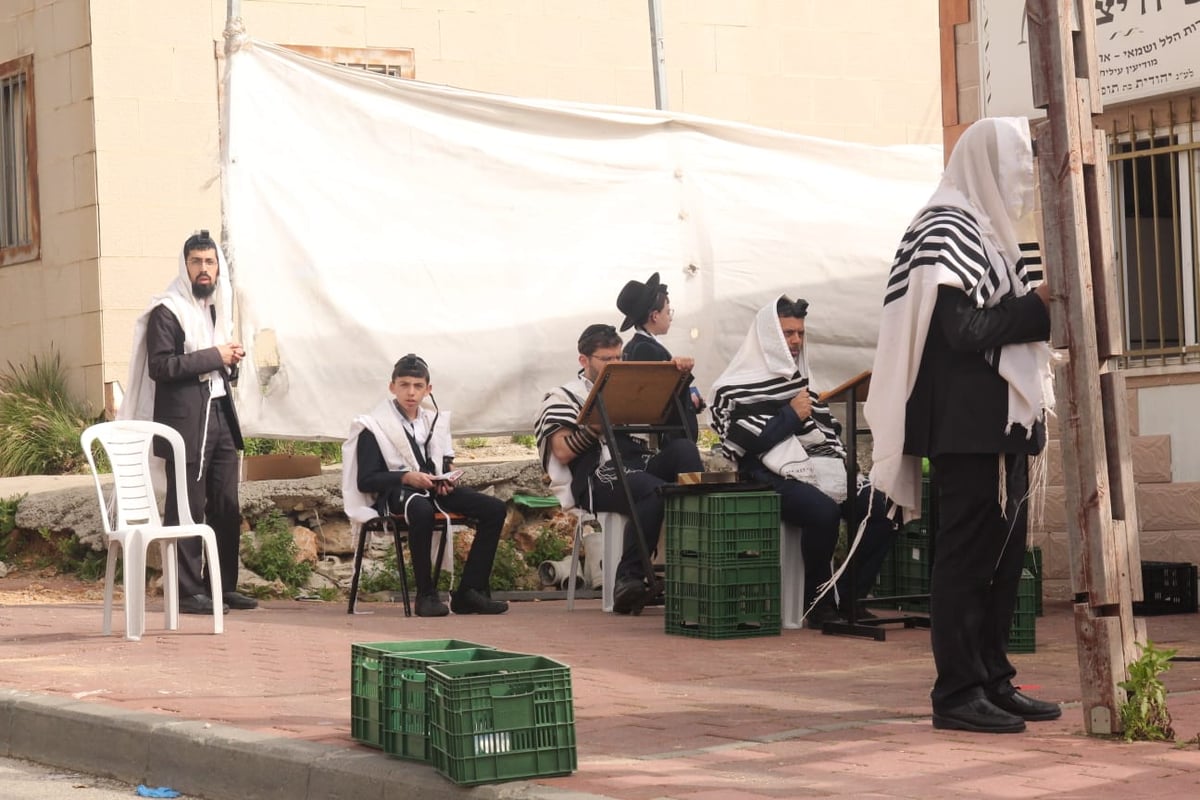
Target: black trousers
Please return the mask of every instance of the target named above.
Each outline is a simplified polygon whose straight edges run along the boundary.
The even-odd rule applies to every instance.
[[[412,557],[414,578],[418,595],[431,594],[437,590],[433,583],[431,562],[433,533],[437,512],[434,501],[444,510],[460,514],[475,522],[476,527],[473,541],[457,587],[488,591],[492,568],[507,510],[503,501],[466,487],[457,487],[447,495],[426,497],[406,489],[397,491],[387,499],[388,508],[395,514],[402,509],[409,528],[409,547]]]
[[[1014,611],[1027,541],[1028,455],[1004,455],[1007,501],[1004,515],[999,506],[1000,456],[996,454],[955,454],[933,457],[933,486],[937,494],[939,511],[931,585],[931,644],[938,676],[931,693],[933,711],[942,712],[983,696],[1010,693],[1016,672],[1007,655],[1008,635]]]
[[[666,442],[658,453],[645,462],[644,471],[626,467],[626,478],[633,497],[634,507],[632,515],[624,494],[617,482],[611,464],[603,466],[591,479],[591,498],[576,496],[576,502],[583,508],[597,512],[615,512],[636,517],[641,527],[648,551],[653,552],[657,545],[665,512],[664,500],[657,490],[663,484],[676,482],[681,472],[701,472],[703,467],[695,442],[681,438]],[[632,520],[624,531],[624,551],[616,572],[616,580],[645,578],[645,571]]]
[[[899,529],[886,515],[887,498],[877,491],[872,502],[870,485],[864,485],[853,499],[849,498],[839,504],[814,485],[784,478],[765,469],[756,469],[750,475],[751,479],[767,484],[780,494],[780,515],[783,522],[802,528],[800,544],[805,570],[805,608],[809,607],[815,598],[817,589],[832,577],[831,561],[838,541],[841,522],[847,517],[850,503],[854,501],[857,521],[867,518],[862,540],[855,552],[854,565],[857,598],[863,598],[872,587],[885,559],[893,547]],[[837,588],[839,601],[847,604],[851,590],[849,570],[839,580]]]
[[[238,456],[230,428],[221,403],[212,401],[204,449],[203,472],[197,481],[199,454],[188,453],[188,458],[197,458],[185,464],[185,477],[188,506],[194,522],[204,522],[213,528],[216,537],[223,592],[236,591],[238,578],[241,517],[238,490]],[[178,585],[181,596],[211,593],[207,573],[203,568],[203,545],[199,539],[191,538],[178,542]],[[174,484],[173,462],[167,459],[168,485],[164,523],[168,525],[179,524],[176,509],[177,488]]]

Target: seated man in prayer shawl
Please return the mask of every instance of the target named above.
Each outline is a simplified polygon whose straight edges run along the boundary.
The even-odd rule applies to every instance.
[[[659,273],[655,272],[645,283],[634,280],[627,282],[617,298],[617,307],[625,316],[620,331],[635,327],[635,333],[624,346],[623,361],[670,361],[682,372],[691,373],[695,360],[689,357],[674,357],[658,338],[669,331],[674,315],[666,285],[659,282]],[[696,441],[698,434],[697,414],[705,408],[701,393],[689,380],[689,386],[682,389],[680,401],[685,413],[682,424],[691,440]],[[671,434],[664,434],[667,440]]]
[[[966,130],[954,148],[939,187],[905,232],[892,266],[885,296],[871,390],[865,409],[875,441],[872,482],[907,514],[920,514],[920,457],[929,456],[939,509],[931,587],[931,642],[937,674],[931,695],[934,727],[993,733],[1022,732],[1026,722],[1059,718],[1058,705],[1028,697],[1014,687],[1015,669],[1007,657],[1007,644],[1026,547],[1029,457],[1043,450],[1045,412],[1052,404],[1049,388],[1049,293],[1044,282],[1035,289],[1021,256],[1020,240],[1031,240],[1034,178],[1028,122],[1023,118],[981,119]]]
[[[241,518],[238,492],[239,468],[237,451],[244,447],[231,388],[245,350],[232,338],[232,295],[224,255],[206,229],[187,238],[179,253],[179,274],[136,321],[127,395],[118,412],[119,419],[153,420],[178,430],[185,445],[187,487],[175,486],[170,444],[157,437],[154,442],[154,455],[166,461],[168,481],[164,524],[178,525],[176,493],[185,490],[193,520],[209,524],[215,533],[222,583],[224,609],[256,609],[258,601],[237,591]],[[186,538],[177,544],[179,612],[189,614],[210,614],[214,611],[199,538]]]
[[[840,620],[833,597],[822,590],[832,577],[830,563],[847,507],[846,452],[840,440],[841,425],[812,388],[804,334],[808,302],[781,296],[759,311],[740,349],[713,387],[713,426],[721,438],[723,452],[736,461],[743,477],[772,486],[780,495],[782,521],[802,529],[800,545],[805,567],[805,619],[809,627],[820,629],[825,622]],[[867,594],[894,541],[897,528],[886,516],[887,500],[861,481],[856,494],[857,520],[864,521],[861,539],[852,551],[855,568],[857,598]],[[837,587],[844,606],[850,594],[849,575],[844,572]]]
[[[353,494],[353,487],[363,494],[373,496],[376,512],[403,516],[408,524],[416,592],[415,612],[420,617],[441,617],[451,610],[457,614],[500,614],[508,611],[508,603],[490,598],[490,576],[506,512],[504,501],[456,484],[454,479],[444,475],[454,460],[448,412],[440,413],[433,398],[429,367],[423,359],[410,353],[396,362],[388,388],[390,395],[369,413],[355,418],[342,452],[353,455],[346,462],[343,494]],[[442,602],[432,578],[431,561],[433,527],[436,513],[457,512],[476,522],[478,526],[456,590],[452,592],[449,610]],[[351,507],[370,498],[344,497],[349,514]],[[423,405],[427,397],[433,408]]]
[[[622,339],[612,325],[596,324],[587,327],[577,341],[580,369],[574,380],[547,393],[534,426],[542,464],[554,485],[568,484],[576,505],[591,511],[613,511],[630,516],[624,495],[616,481],[616,471],[607,450],[602,450],[599,430],[576,423],[582,407],[605,364],[621,360]],[[664,501],[656,490],[666,482],[675,482],[681,472],[701,472],[703,468],[695,443],[682,437],[664,443],[658,454],[651,454],[643,440],[618,433],[619,456],[633,494],[634,508],[649,551],[655,550],[664,518]],[[647,600],[650,576],[646,576],[632,521],[624,532],[624,552],[616,571],[613,603],[616,614],[639,614]]]

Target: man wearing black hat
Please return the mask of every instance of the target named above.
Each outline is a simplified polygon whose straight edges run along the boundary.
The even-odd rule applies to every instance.
[[[627,282],[617,298],[617,307],[625,316],[620,331],[635,327],[635,334],[624,347],[623,356],[624,361],[670,361],[682,372],[692,373],[694,359],[687,357],[673,357],[657,337],[664,335],[669,331],[674,314],[670,302],[667,285],[660,283],[660,274],[656,272],[644,283],[634,280]],[[689,385],[681,390],[680,402],[684,410],[682,424],[691,440],[696,441],[699,427],[697,415],[705,406],[699,390],[692,385],[689,377]]]
[[[602,451],[599,431],[577,423],[582,406],[605,364],[621,360],[622,339],[612,325],[594,324],[587,327],[578,339],[579,371],[574,380],[547,393],[534,426],[543,466],[553,483],[569,483],[571,494],[578,506],[594,512],[614,511],[626,515],[632,514],[616,481],[615,467],[607,453]],[[658,454],[651,454],[643,441],[624,434],[616,435],[620,460],[633,496],[634,509],[649,551],[655,549],[664,517],[664,502],[656,489],[665,483],[677,481],[680,472],[700,472],[703,468],[695,443],[682,438],[664,443]],[[647,599],[647,579],[632,522],[625,529],[623,556],[617,568],[613,611],[623,614],[639,614]]]

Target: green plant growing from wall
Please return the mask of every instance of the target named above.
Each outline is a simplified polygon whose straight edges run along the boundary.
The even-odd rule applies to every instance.
[[[297,557],[299,551],[291,532],[288,521],[276,508],[258,519],[255,525],[255,535],[243,535],[241,554],[245,566],[268,581],[279,580],[293,592],[306,583],[311,574],[312,569],[310,564],[298,562]]]
[[[550,527],[541,527],[531,549],[524,554],[524,560],[529,567],[535,570],[545,561],[559,561],[570,554],[570,543],[566,541]]]
[[[23,494],[11,496],[5,499],[0,499],[0,559],[7,558],[9,554],[9,549],[12,542],[12,535],[16,528],[16,514],[19,504],[27,496]]]
[[[1127,692],[1128,698],[1121,706],[1120,713],[1126,741],[1173,741],[1175,736],[1166,702],[1167,691],[1159,676],[1171,667],[1171,660],[1177,651],[1173,649],[1157,649],[1150,640],[1144,645],[1137,643],[1142,655],[1129,664],[1129,679],[1118,684]]]

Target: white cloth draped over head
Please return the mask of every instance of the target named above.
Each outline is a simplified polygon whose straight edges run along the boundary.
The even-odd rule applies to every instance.
[[[780,299],[791,301],[786,295],[779,295],[761,308],[740,347],[710,390],[713,425],[722,439],[722,447],[729,457],[736,460],[745,454],[745,448],[738,443],[742,431],[734,431],[735,426],[742,426],[746,435],[756,437],[779,408],[803,390],[813,396],[812,429],[796,436],[811,454],[844,456],[835,422],[826,405],[818,402],[811,389],[813,378],[809,365],[806,339],[797,358],[792,356],[781,328],[776,308]],[[761,413],[737,414],[740,406],[762,409]]]
[[[343,470],[342,487],[344,510],[351,521],[355,538],[360,525],[379,515],[373,506],[374,498],[358,489],[357,445],[359,436],[363,430],[370,430],[374,436],[389,470],[420,471],[420,463],[406,434],[401,413],[390,396],[383,400],[370,412],[355,418],[343,447]],[[422,406],[418,412],[426,430],[430,431],[429,456],[436,474],[441,473],[445,457],[454,455],[452,443],[449,411],[436,412],[432,409]]]
[[[952,286],[963,290],[980,308],[991,307],[1007,296],[1021,296],[1031,290],[1021,259],[1020,241],[1032,238],[1034,202],[1033,156],[1028,121],[1024,118],[985,118],[971,125],[962,135],[952,153],[939,186],[908,228],[891,268],[882,314],[869,397],[864,408],[874,439],[871,483],[904,510],[905,520],[921,516],[921,458],[904,454],[906,402],[916,381],[939,286]],[[1053,405],[1048,343],[1009,344],[985,355],[1008,384],[1008,416],[1006,430],[1017,423],[1029,431]],[[920,236],[933,208],[964,211],[979,229],[987,268],[977,274],[951,269],[937,253],[956,247],[955,241]],[[959,264],[972,259],[957,252],[947,260]]]
[[[209,299],[201,300],[194,296],[186,262],[186,252],[180,251],[177,275],[164,292],[155,296],[135,322],[129,376],[124,398],[116,415],[117,419],[154,420],[155,381],[149,377],[146,338],[149,316],[157,306],[164,305],[174,314],[184,333],[184,354],[230,342],[232,333],[232,294],[228,267],[221,247],[216,247],[218,270],[215,291]],[[208,384],[212,392],[212,382],[222,380],[219,371],[202,374],[197,379]],[[203,473],[203,445],[198,458],[200,465],[197,481]],[[216,308],[216,321],[212,321],[210,306]],[[207,419],[203,430],[207,433]]]

